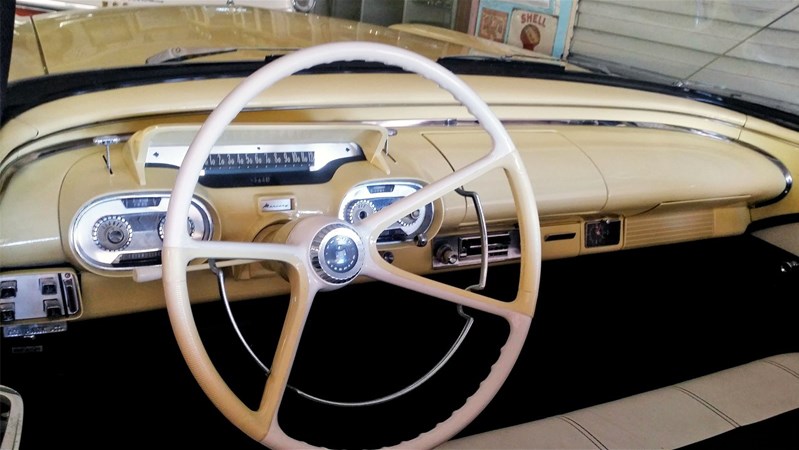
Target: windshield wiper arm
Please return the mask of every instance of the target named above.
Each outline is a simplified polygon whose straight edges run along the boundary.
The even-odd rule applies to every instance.
[[[236,52],[239,48],[229,47],[221,48],[205,47],[173,47],[155,54],[147,58],[145,62],[148,65],[182,61],[212,55]]]

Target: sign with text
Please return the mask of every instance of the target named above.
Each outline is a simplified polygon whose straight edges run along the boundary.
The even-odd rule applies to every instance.
[[[566,54],[568,47],[568,38],[576,0],[481,0],[473,32],[479,37],[515,46],[559,58]]]
[[[512,45],[547,54],[551,54],[553,50],[558,21],[557,17],[551,15],[525,10],[516,9],[512,12],[507,42]]]

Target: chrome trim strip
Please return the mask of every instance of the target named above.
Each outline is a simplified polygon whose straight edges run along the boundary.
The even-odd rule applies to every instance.
[[[756,152],[768,158],[782,172],[786,182],[786,186],[783,192],[775,198],[754,204],[754,208],[765,206],[778,202],[787,196],[793,185],[793,178],[787,167],[775,157],[759,147],[711,131],[652,122],[614,121],[592,120],[568,120],[511,120],[501,121],[505,125],[519,126],[526,125],[578,126],[629,127],[645,129],[655,129],[667,131],[683,132],[737,144]],[[20,148],[14,149],[0,165],[0,196],[4,191],[7,183],[11,176],[24,165],[49,156],[62,152],[95,145],[93,141],[97,137],[75,140],[37,150],[6,163]],[[433,120],[421,119],[407,119],[380,121],[352,121],[346,123],[357,123],[380,126],[391,129],[424,126],[433,127],[437,126],[442,127],[477,126],[477,120],[464,120],[450,118]],[[126,142],[133,134],[118,134],[121,143]]]
[[[37,150],[23,155],[13,160],[13,155],[20,149],[18,148],[9,153],[9,155],[0,165],[0,196],[4,191],[8,180],[23,166],[56,154],[77,149],[99,146],[93,141],[101,136],[97,136],[90,138],[86,138],[69,141]],[[130,132],[126,134],[118,134],[119,139],[119,143],[127,142],[132,135]]]
[[[787,196],[792,188],[793,183],[793,179],[789,169],[778,159],[764,150],[748,143],[737,141],[733,141],[736,143],[762,155],[768,159],[780,170],[781,170],[785,178],[786,184],[785,188],[781,194],[772,199],[763,201],[752,205],[753,208],[757,208],[770,205],[778,202]]]

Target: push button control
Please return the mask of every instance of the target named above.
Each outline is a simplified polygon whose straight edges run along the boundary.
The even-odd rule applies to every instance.
[[[16,319],[15,308],[15,303],[11,302],[5,303],[0,304],[0,322],[6,323],[7,322],[12,322]]]
[[[44,299],[43,302],[43,307],[47,318],[57,318],[63,316],[63,311],[60,303],[58,299]]]
[[[7,336],[31,336],[39,334],[63,331],[66,325],[66,320],[78,317],[81,313],[81,293],[77,273],[71,268],[56,268],[26,269],[15,271],[0,272],[0,334]]]
[[[8,281],[4,281],[0,282],[0,298],[11,298],[16,297],[17,293],[17,282],[14,280],[10,280]]]
[[[40,291],[42,295],[57,295],[57,287],[55,278],[50,277],[46,278],[40,278],[39,283]]]

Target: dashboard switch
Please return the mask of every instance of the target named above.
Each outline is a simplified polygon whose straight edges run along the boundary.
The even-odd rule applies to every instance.
[[[8,281],[4,281],[0,282],[0,298],[11,298],[16,297],[17,293],[17,282],[14,280],[10,280]]]
[[[458,262],[459,256],[457,252],[449,245],[443,245],[439,247],[435,255],[442,264],[450,265],[454,264]]]
[[[395,259],[394,253],[390,251],[386,251],[384,252],[380,252],[380,254],[384,260],[390,264],[393,264]]]
[[[0,322],[6,323],[14,321],[16,317],[15,312],[15,303],[11,302],[7,303],[0,304]]]
[[[39,282],[40,291],[42,295],[49,295],[47,296],[57,295],[58,292],[55,278],[51,277],[41,278]]]
[[[63,316],[63,311],[60,303],[58,299],[44,299],[43,302],[43,307],[47,318],[57,318]]]
[[[67,284],[65,287],[65,300],[68,314],[76,314],[79,310],[79,303],[75,288],[72,284]]]
[[[67,267],[55,268],[26,269],[16,271],[0,272],[0,288],[3,297],[0,301],[0,327],[4,333],[11,333],[15,336],[26,336],[61,330],[62,327],[55,325],[65,320],[77,318],[82,313],[80,286],[79,279],[74,269]]]

